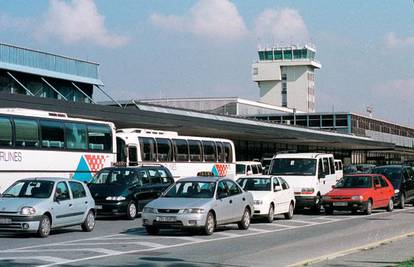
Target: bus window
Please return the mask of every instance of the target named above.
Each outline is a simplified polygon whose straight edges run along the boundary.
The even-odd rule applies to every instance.
[[[50,121],[40,121],[42,147],[47,148],[56,148],[63,149],[64,147],[64,124],[60,122]]]
[[[330,172],[331,174],[335,174],[335,171],[334,160],[331,156],[329,159]]]
[[[206,162],[216,162],[216,148],[214,142],[210,141],[203,141],[202,144],[203,142],[204,160]]]
[[[189,157],[188,144],[186,140],[178,139],[173,139],[173,143],[175,148],[175,153],[174,157],[175,161],[188,161],[189,159]]]
[[[126,162],[127,158],[126,151],[126,144],[124,140],[118,137],[116,138],[117,146],[117,162]]]
[[[39,146],[38,126],[37,121],[28,119],[14,119],[15,128],[16,134],[15,133],[16,142],[16,144],[15,142],[16,147],[39,147]]]
[[[66,123],[66,144],[68,149],[73,149],[86,150],[87,148],[87,134],[86,125],[82,124],[70,123]]]
[[[164,162],[168,162],[172,161],[172,148],[171,141],[170,139],[162,138],[156,138],[157,150],[157,157],[158,161]]]
[[[88,135],[89,149],[93,150],[106,151],[111,151],[112,147],[112,135],[111,130],[110,128],[106,126],[95,125],[93,126],[88,126]]]
[[[224,162],[224,157],[223,144],[220,142],[216,142],[217,152],[217,162]]]
[[[193,161],[201,161],[202,159],[202,154],[201,143],[200,141],[192,140],[188,140],[189,147],[190,153],[190,160]]]
[[[156,161],[155,142],[154,138],[142,137],[137,138],[139,139],[140,146],[141,158],[142,161]]]
[[[229,163],[233,162],[233,158],[232,153],[233,153],[231,144],[226,142],[223,143],[224,147],[225,157],[225,162]]]
[[[324,157],[323,159],[322,157],[323,163],[324,173],[325,175],[329,175],[330,173],[329,166],[329,162],[328,158]]]
[[[129,166],[134,166],[138,165],[137,150],[138,149],[134,146],[130,146],[129,148],[128,146],[128,154],[129,162]]]
[[[11,122],[8,118],[4,118],[0,117],[0,146],[4,146],[9,147],[7,146],[12,146],[12,127]]]

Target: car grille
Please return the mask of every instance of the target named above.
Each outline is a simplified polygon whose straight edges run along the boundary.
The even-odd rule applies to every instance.
[[[179,211],[179,209],[157,209],[158,213],[166,213],[171,214],[178,213]]]
[[[351,198],[348,196],[334,196],[332,197],[331,198],[331,199],[336,200],[348,200]]]
[[[158,227],[160,228],[169,229],[179,229],[183,227],[183,223],[181,221],[171,222],[158,222],[154,221],[153,224]]]

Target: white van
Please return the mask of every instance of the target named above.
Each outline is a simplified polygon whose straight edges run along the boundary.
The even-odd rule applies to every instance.
[[[333,154],[309,153],[288,153],[286,154],[279,154],[274,157],[269,168],[269,174],[279,176],[286,180],[290,186],[294,188],[296,203],[296,207],[301,208],[308,207],[313,209],[314,211],[319,212],[321,205],[321,197],[332,189],[332,186],[336,184],[336,179],[334,159]]]
[[[235,178],[236,180],[241,177],[252,175],[259,175],[263,173],[263,169],[261,163],[257,161],[237,161],[236,164],[236,176]]]
[[[335,168],[335,172],[337,181],[341,179],[343,176],[343,165],[341,160],[336,159],[334,160]]]

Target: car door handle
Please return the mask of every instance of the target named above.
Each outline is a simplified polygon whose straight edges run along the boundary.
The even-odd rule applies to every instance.
[[[231,200],[229,202],[231,205],[233,201]]]

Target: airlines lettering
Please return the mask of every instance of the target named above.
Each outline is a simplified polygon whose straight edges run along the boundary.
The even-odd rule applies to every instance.
[[[0,162],[21,162],[22,160],[22,153],[20,152],[6,152],[0,151]]]

